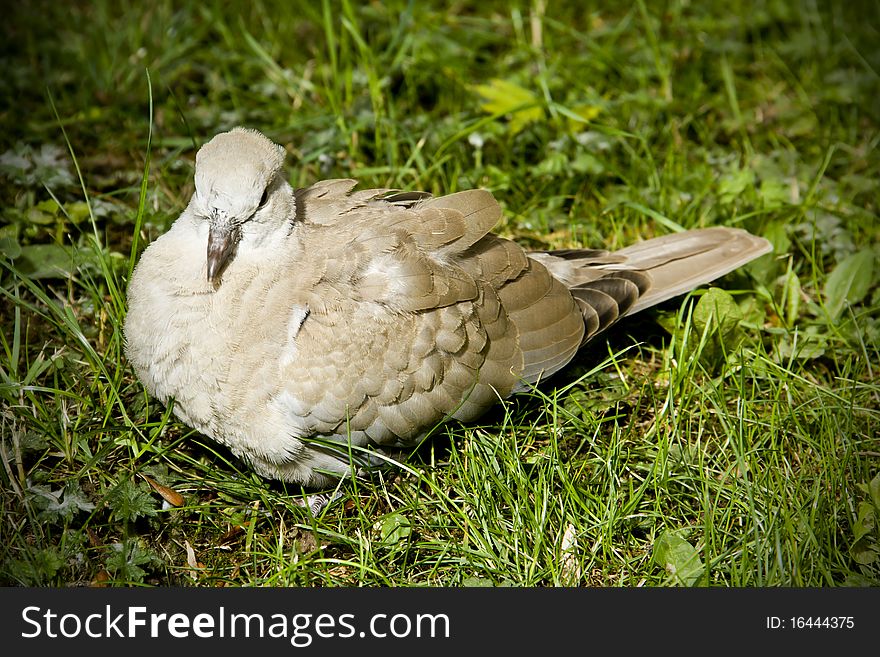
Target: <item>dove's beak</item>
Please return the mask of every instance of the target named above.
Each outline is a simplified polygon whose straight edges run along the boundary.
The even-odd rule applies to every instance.
[[[213,226],[210,228],[207,245],[207,281],[213,284],[217,282],[219,277],[228,261],[237,241],[235,231],[235,229],[224,226]]]

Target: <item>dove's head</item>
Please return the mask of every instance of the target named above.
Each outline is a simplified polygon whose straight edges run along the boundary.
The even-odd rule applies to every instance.
[[[235,250],[245,228],[249,223],[266,224],[279,217],[286,217],[286,212],[278,212],[273,200],[291,190],[280,174],[284,159],[284,149],[255,130],[237,127],[228,132],[218,134],[200,148],[196,156],[195,189],[192,206],[195,215],[207,221],[209,226],[207,249],[207,275],[209,282],[215,283]]]

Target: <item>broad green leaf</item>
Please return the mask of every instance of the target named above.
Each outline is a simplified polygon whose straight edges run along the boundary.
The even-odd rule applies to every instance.
[[[849,587],[876,587],[877,585],[875,579],[856,573],[851,573],[843,580],[843,585]]]
[[[773,248],[772,252],[749,263],[746,267],[755,279],[759,281],[770,281],[777,277],[785,261],[776,257],[789,253],[791,246],[791,241],[788,235],[788,223],[781,221],[773,221],[762,230],[762,236],[769,240]]]
[[[8,576],[28,586],[41,585],[46,585],[66,563],[55,547],[50,546],[46,548],[30,550],[25,558],[17,559],[8,559],[4,564],[4,569]]]
[[[472,86],[473,91],[482,98],[481,109],[491,114],[507,114],[510,118],[510,133],[515,134],[522,130],[528,123],[541,120],[544,116],[544,110],[535,94],[530,91],[511,82],[502,79],[494,78],[487,84]]]
[[[875,507],[880,511],[880,474],[876,475],[868,485],[868,489],[872,500]]]
[[[387,545],[393,545],[398,543],[410,535],[411,531],[411,523],[405,516],[399,513],[392,513],[385,517],[380,524],[380,540]]]
[[[775,178],[771,178],[762,180],[759,190],[759,196],[765,208],[770,208],[779,207],[786,203],[791,201],[791,193],[790,186],[782,180]]]
[[[52,491],[49,486],[35,485],[29,488],[28,492],[35,497],[40,497],[36,505],[42,509],[38,517],[44,520],[52,520],[59,518],[70,520],[80,511],[88,512],[94,510],[95,506],[87,497],[77,481],[70,481],[65,487]]]
[[[57,215],[60,207],[55,200],[50,198],[50,199],[45,200],[38,203],[34,206],[37,210],[53,216]]]
[[[137,582],[142,582],[147,572],[139,566],[161,563],[160,559],[148,548],[141,545],[136,539],[129,539],[120,544],[115,544],[111,546],[113,550],[105,562],[107,570],[114,574],[115,578],[122,581]]]
[[[745,193],[748,188],[753,186],[755,181],[755,177],[754,173],[750,168],[744,169],[736,169],[722,176],[719,182],[718,194],[720,202],[724,205],[729,204]]]
[[[854,561],[862,565],[869,565],[875,562],[878,557],[878,545],[867,537],[865,537],[854,542],[850,549],[850,554]]]
[[[482,578],[476,576],[472,576],[465,579],[461,582],[461,586],[464,587],[474,588],[477,587],[495,587],[494,583],[490,579]]]
[[[773,248],[772,254],[785,254],[791,249],[791,240],[788,235],[787,222],[781,221],[774,221],[767,226],[763,232],[763,236],[770,241]]]
[[[742,318],[742,312],[730,294],[719,288],[710,288],[702,295],[693,312],[693,320],[695,327],[702,333],[707,327],[717,329],[723,339],[730,336],[736,329]]]
[[[868,483],[856,483],[857,487],[864,492],[869,495],[872,502],[880,513],[880,473]]]
[[[11,260],[18,258],[22,252],[22,248],[15,236],[10,235],[0,237],[0,254]]]
[[[41,225],[48,225],[54,223],[56,219],[55,215],[46,212],[36,207],[31,207],[25,212],[25,217],[28,222]]]
[[[585,105],[579,105],[572,108],[574,113],[586,121],[590,121],[595,118],[601,113],[602,109],[600,106],[587,104]]]
[[[590,122],[598,116],[602,111],[602,107],[595,105],[579,105],[572,108],[570,114],[566,113],[568,120],[568,127],[571,132],[575,132],[584,129],[586,123]]]
[[[744,314],[730,294],[719,288],[710,288],[700,298],[693,312],[693,326],[700,341],[705,337],[700,354],[700,360],[712,369],[721,365],[727,355],[735,352],[745,333],[739,328]],[[697,347],[696,341],[692,346]]]
[[[825,299],[827,308],[832,320],[836,320],[840,316],[847,302],[852,305],[861,301],[867,294],[872,283],[875,256],[872,249],[864,249],[847,257],[838,264],[828,277],[825,287]]]
[[[876,523],[877,519],[875,513],[875,509],[872,503],[864,501],[860,503],[857,517],[853,528],[853,532],[856,542],[866,536],[873,535],[877,528]]]
[[[564,153],[554,152],[549,155],[536,166],[533,171],[534,175],[539,175],[554,176],[562,174],[569,168],[569,159]]]
[[[77,224],[89,218],[89,207],[87,203],[81,201],[70,203],[65,205],[65,209],[69,219],[72,223]]]
[[[666,531],[654,542],[653,555],[654,562],[661,566],[671,575],[678,585],[685,586],[693,586],[699,581],[704,572],[705,568],[697,551],[691,544],[672,531]]]
[[[117,520],[133,521],[142,516],[156,516],[156,503],[149,491],[143,486],[135,484],[129,480],[125,479],[109,492],[106,497],[106,502],[112,510],[112,517]]]
[[[24,246],[15,261],[15,265],[23,274],[32,279],[51,278],[65,278],[76,271],[76,266],[71,252],[64,247],[56,244],[37,244]]]
[[[880,556],[880,473],[867,484],[859,483],[858,487],[870,495],[870,501],[863,501],[859,503],[857,516],[853,525],[853,532],[854,540],[849,551],[852,558],[861,565],[870,565],[876,562]]]
[[[570,169],[576,173],[580,174],[599,175],[605,171],[605,165],[600,160],[590,153],[583,152],[577,155],[569,164]]]
[[[802,360],[809,360],[818,358],[825,354],[828,342],[821,337],[816,337],[801,333],[794,342],[786,337],[781,338],[775,347],[775,352],[780,361],[787,360],[792,357]]]

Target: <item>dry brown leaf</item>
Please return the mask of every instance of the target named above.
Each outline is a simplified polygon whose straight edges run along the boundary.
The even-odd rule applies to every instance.
[[[158,483],[147,475],[141,474],[145,481],[171,505],[177,507],[182,507],[185,503],[184,497],[174,490]]]
[[[187,563],[190,568],[195,570],[199,570],[204,568],[204,564],[203,564],[197,560],[194,549],[185,538],[184,542],[184,546],[187,554]]]
[[[198,568],[198,564],[196,558],[194,550],[187,540],[184,540],[184,545],[187,555],[187,563],[192,569]]]
[[[229,530],[222,535],[218,541],[218,545],[222,545],[230,541],[245,531],[241,525],[232,525]]]
[[[90,586],[95,587],[105,587],[111,578],[107,570],[101,569],[95,576],[91,582],[90,581]]]

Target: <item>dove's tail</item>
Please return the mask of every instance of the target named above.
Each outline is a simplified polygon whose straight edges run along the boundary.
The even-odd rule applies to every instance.
[[[651,279],[651,286],[626,313],[632,314],[708,283],[773,250],[770,242],[740,229],[721,227],[714,227],[683,232],[649,240],[618,251],[614,254],[625,258],[625,267],[649,272]]]
[[[629,315],[696,288],[720,277],[772,250],[770,243],[741,229],[715,227],[682,232],[648,240],[614,252],[587,250],[570,250],[530,253],[529,257],[544,264],[554,277],[565,283],[577,301],[584,316],[586,327],[584,342],[607,328],[622,316]]]

